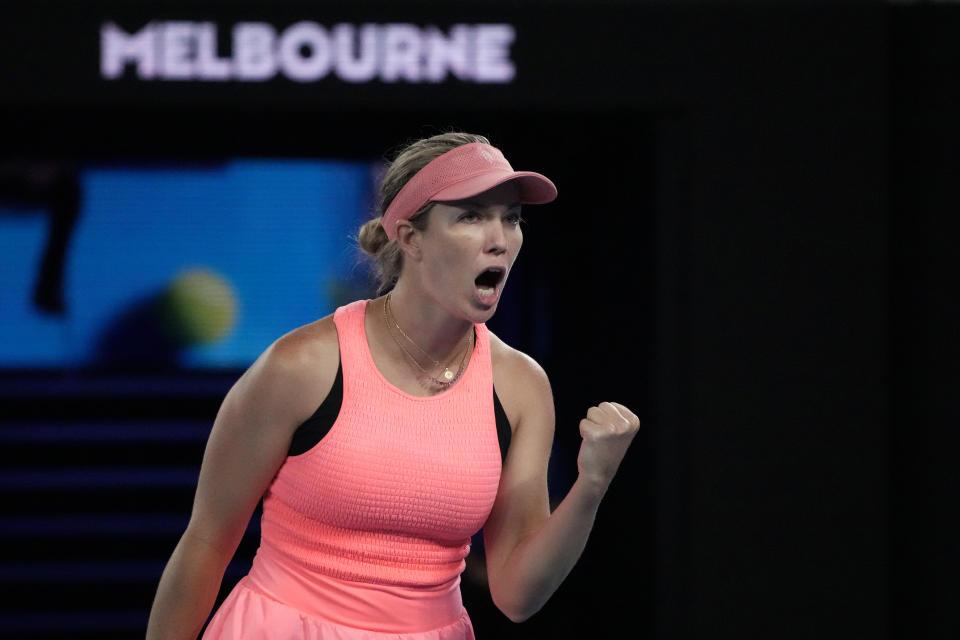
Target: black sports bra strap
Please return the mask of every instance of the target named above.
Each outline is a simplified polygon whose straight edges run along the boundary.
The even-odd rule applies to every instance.
[[[510,443],[512,434],[511,426],[494,388],[493,396],[496,425],[498,438],[501,455],[501,463],[505,462],[506,457]]]
[[[338,365],[336,376],[332,387],[327,396],[312,416],[302,423],[294,433],[288,452],[288,456],[295,456],[305,453],[317,445],[328,432],[338,417],[342,405],[343,395],[343,384],[342,365]]]
[[[288,456],[296,456],[307,452],[314,448],[330,430],[339,415],[343,399],[343,380],[342,365],[338,365],[336,376],[332,387],[327,396],[315,412],[297,428],[292,438],[288,452]],[[512,435],[510,423],[495,390],[493,394],[494,411],[498,440],[501,456],[501,463],[505,462]]]

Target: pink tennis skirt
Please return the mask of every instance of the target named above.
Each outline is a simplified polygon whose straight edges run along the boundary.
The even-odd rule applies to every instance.
[[[459,585],[432,593],[409,593],[395,587],[386,588],[331,579],[291,582],[289,576],[271,571],[272,567],[255,564],[255,569],[240,581],[224,601],[208,625],[202,640],[475,640],[472,624],[460,598]],[[277,587],[282,587],[283,598],[276,594]]]

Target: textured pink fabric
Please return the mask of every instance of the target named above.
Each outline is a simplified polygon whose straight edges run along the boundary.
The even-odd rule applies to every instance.
[[[338,628],[337,632],[392,633],[393,637],[446,640],[473,638],[460,597],[459,582],[472,537],[485,523],[497,494],[501,465],[492,396],[493,388],[488,336],[484,324],[476,325],[476,344],[464,374],[453,387],[435,396],[415,397],[391,385],[376,368],[367,344],[364,320],[367,301],[359,301],[337,310],[334,317],[338,332],[343,373],[343,401],[340,413],[328,434],[311,451],[287,458],[264,497],[261,526],[262,538],[251,572],[229,597],[209,625],[205,638],[374,638],[378,635],[332,635],[328,628]],[[247,627],[263,623],[279,629],[297,625],[294,614],[320,629],[312,635],[257,635]]]
[[[380,632],[345,626],[306,614],[261,592],[249,582],[249,578],[244,578],[229,595],[208,627],[204,638],[228,638],[232,640],[475,640],[472,624],[465,609],[453,622],[427,631],[410,633]]]
[[[395,239],[397,222],[408,219],[429,201],[457,201],[477,195],[507,181],[516,181],[519,187],[519,195],[521,204],[543,204],[553,201],[558,194],[554,183],[540,173],[525,171],[514,171],[500,150],[493,146],[481,143],[472,143],[456,147],[434,159],[407,181],[389,205],[383,215],[381,224],[389,239]]]

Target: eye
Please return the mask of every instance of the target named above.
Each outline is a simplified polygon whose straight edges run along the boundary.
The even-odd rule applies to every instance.
[[[458,218],[458,220],[468,222],[474,222],[480,219],[480,215],[478,212],[471,210],[465,210]]]
[[[521,222],[525,222],[521,215],[518,211],[514,211],[507,214],[504,219],[507,223],[513,226],[519,225]]]

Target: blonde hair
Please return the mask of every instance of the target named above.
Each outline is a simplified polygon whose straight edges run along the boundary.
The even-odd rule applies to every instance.
[[[361,226],[357,238],[360,247],[372,259],[379,282],[378,292],[381,293],[394,285],[399,277],[403,266],[403,255],[395,241],[389,240],[381,224],[382,216],[398,193],[409,180],[435,158],[459,146],[472,143],[490,144],[486,137],[462,132],[449,132],[418,140],[405,146],[390,164],[380,185],[378,215]],[[433,203],[429,202],[408,219],[417,230],[425,230],[429,220],[428,215]]]

